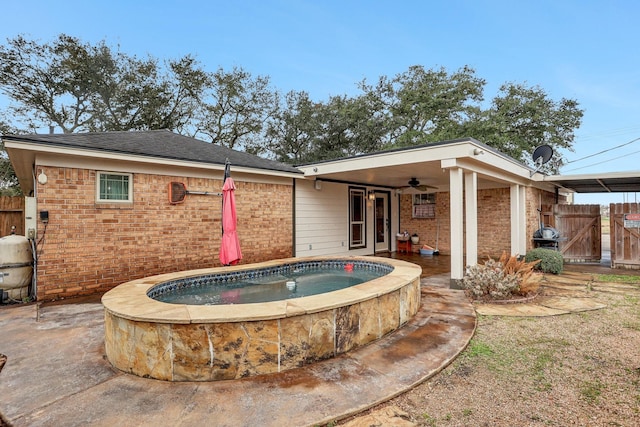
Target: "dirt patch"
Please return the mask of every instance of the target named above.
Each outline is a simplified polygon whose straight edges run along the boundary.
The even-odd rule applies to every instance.
[[[355,418],[384,413],[384,408],[391,407],[402,412],[402,421],[418,426],[554,426],[577,425],[602,426],[640,426],[640,285],[590,282],[588,286],[576,280],[574,292],[604,304],[603,309],[546,317],[479,316],[476,334],[467,348],[454,362],[437,375],[404,394]],[[351,425],[352,419],[337,423]]]

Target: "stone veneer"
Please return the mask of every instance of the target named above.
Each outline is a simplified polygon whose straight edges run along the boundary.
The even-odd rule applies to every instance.
[[[204,306],[164,303],[149,298],[146,293],[157,284],[185,277],[266,268],[293,262],[335,259],[326,257],[280,259],[251,265],[197,270],[159,275],[125,283],[106,293],[102,299],[105,310],[105,346],[108,359],[117,369],[140,376],[172,381],[209,381],[233,379],[285,371],[337,355],[372,342],[402,326],[417,312],[420,306],[420,266],[394,259],[370,257],[342,257],[338,259],[376,262],[393,266],[393,272],[374,280],[333,292],[301,298],[255,304]]]

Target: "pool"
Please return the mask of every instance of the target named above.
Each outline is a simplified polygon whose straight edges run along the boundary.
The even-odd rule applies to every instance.
[[[274,267],[223,274],[218,273],[174,280],[154,286],[147,294],[153,299],[174,304],[203,305],[214,305],[258,303],[306,297],[339,290],[378,278],[391,272],[393,268],[389,265],[368,261],[325,260],[319,261],[313,260],[288,263]]]
[[[105,351],[111,364],[122,371],[145,377],[171,381],[209,381],[233,379],[285,371],[344,353],[372,342],[404,325],[420,309],[420,266],[394,259],[371,257],[311,257],[286,259],[248,265],[187,271],[153,276],[124,283],[106,293],[102,299],[105,310]],[[230,280],[233,275],[247,277],[276,272],[299,263],[333,263],[337,265],[365,265],[388,272],[383,276],[341,289],[315,295],[256,303],[209,305],[197,305],[157,301],[149,297],[165,287],[191,286],[193,280]]]

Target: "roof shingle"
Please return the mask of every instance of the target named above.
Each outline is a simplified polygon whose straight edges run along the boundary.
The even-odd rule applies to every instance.
[[[220,164],[224,165],[227,159],[234,166],[303,174],[300,170],[290,165],[284,163],[262,158],[248,153],[234,150],[215,144],[177,134],[168,130],[152,130],[150,131],[123,131],[92,133],[51,134],[11,135],[4,135],[4,139],[80,149],[87,149],[117,153],[214,164]]]

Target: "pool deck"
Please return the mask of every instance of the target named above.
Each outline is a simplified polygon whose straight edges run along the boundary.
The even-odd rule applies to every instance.
[[[431,377],[451,362],[466,346],[473,335],[477,323],[474,308],[461,291],[449,290],[449,273],[422,278],[422,305],[417,315],[403,328],[369,345],[331,359],[281,373],[230,381],[172,383],[129,375],[114,369],[104,357],[104,311],[98,299],[72,303],[16,306],[0,308],[0,353],[7,355],[7,363],[0,372],[0,412],[12,426],[90,426],[125,425],[148,426],[164,425],[185,426],[213,425],[218,426],[315,426],[351,416],[400,394]]]

